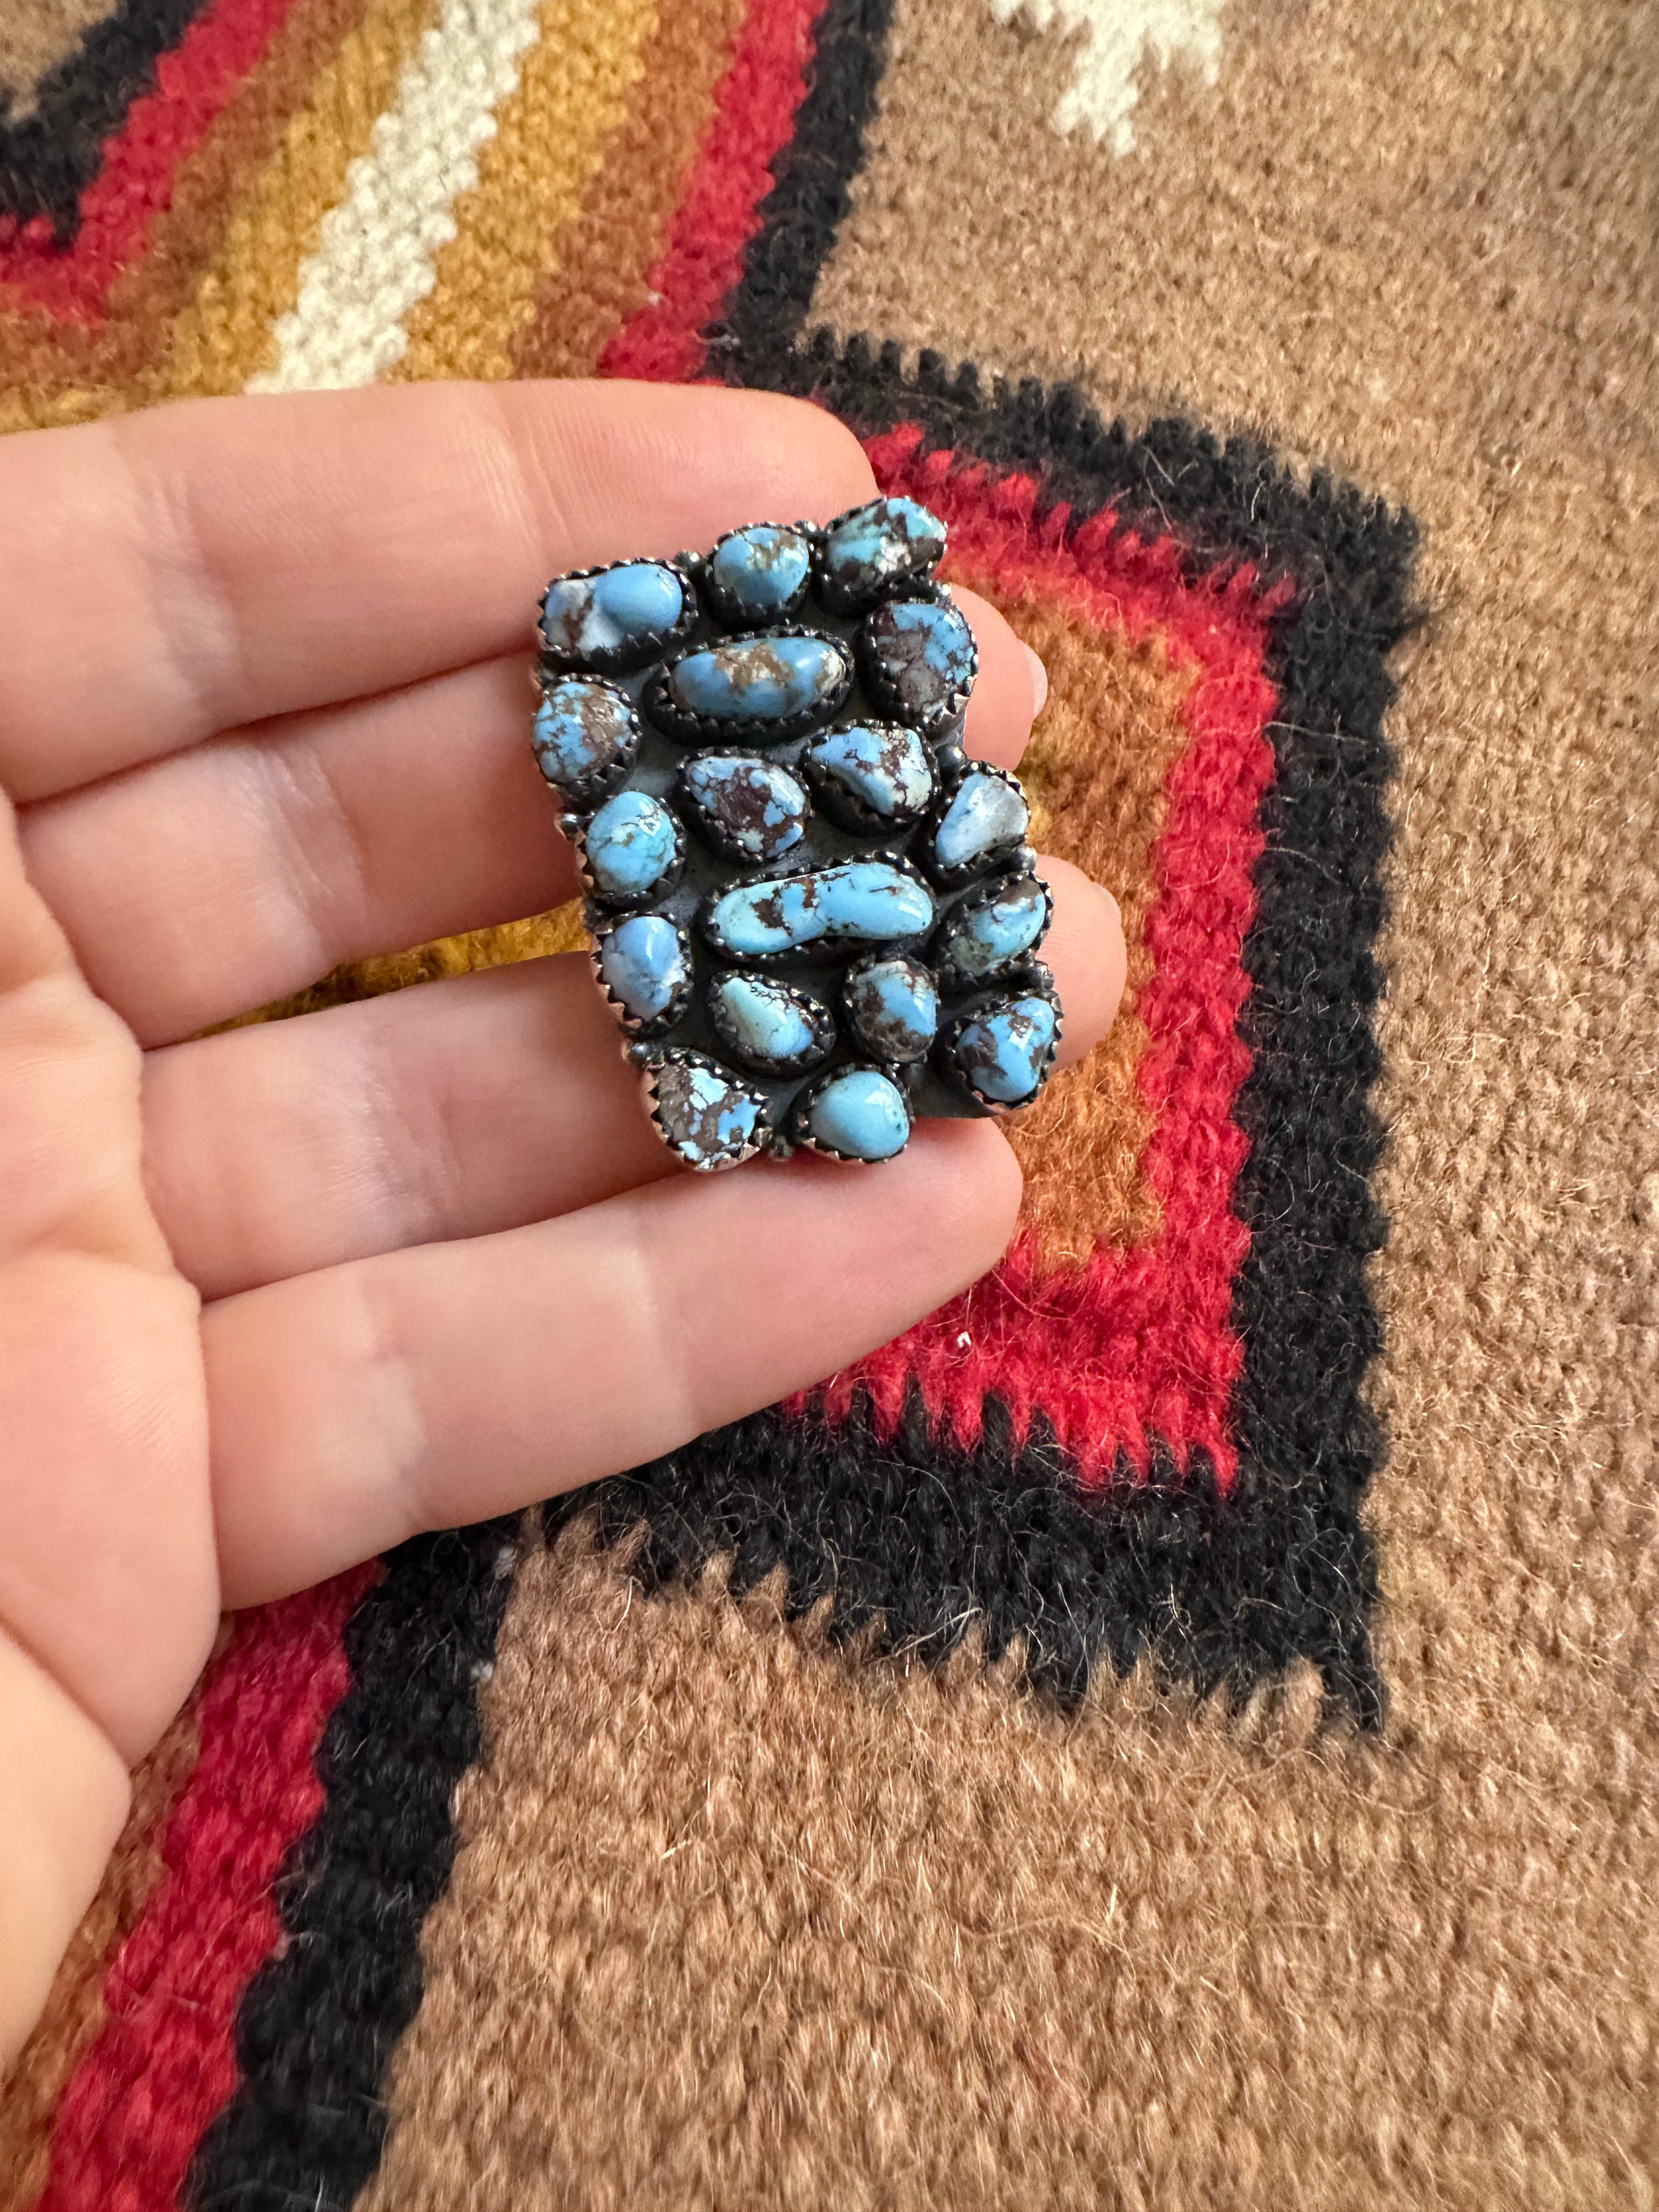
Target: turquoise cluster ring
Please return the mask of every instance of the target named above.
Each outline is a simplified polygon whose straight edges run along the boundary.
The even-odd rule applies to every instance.
[[[539,604],[533,750],[579,858],[596,976],[664,1143],[690,1167],[708,1171],[800,1149],[870,1164],[901,1152],[918,1117],[1005,1115],[1030,1103],[1048,1077],[1062,1029],[1053,977],[1037,957],[1053,904],[1028,842],[1029,809],[1017,778],[964,752],[962,726],[978,661],[970,626],[937,575],[945,526],[919,502],[898,496],[872,501],[827,525],[756,523],[727,532],[708,555],[627,560],[554,578]]]

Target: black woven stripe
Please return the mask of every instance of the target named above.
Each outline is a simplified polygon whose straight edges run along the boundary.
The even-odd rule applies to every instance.
[[[79,228],[79,198],[101,169],[105,140],[119,130],[134,100],[152,88],[158,58],[176,46],[209,0],[126,0],[89,29],[80,46],[40,80],[30,112],[14,122],[0,106],[0,214],[26,222],[42,213],[51,217],[59,245],[69,245]]]
[[[418,1935],[425,1915],[447,1886],[455,1847],[450,1807],[457,1782],[480,1753],[477,1680],[493,1654],[510,1583],[514,1525],[502,1521],[410,1542],[389,1557],[386,1574],[355,1613],[343,1637],[352,1682],[326,1728],[317,1765],[326,1796],[316,1822],[295,1849],[278,1889],[284,1943],[253,1978],[238,2011],[236,2041],[241,2086],[204,2138],[192,2166],[186,2199],[203,2212],[235,2206],[241,2212],[343,2212],[379,2164],[386,2125],[380,2090],[386,2062],[422,1994]]]

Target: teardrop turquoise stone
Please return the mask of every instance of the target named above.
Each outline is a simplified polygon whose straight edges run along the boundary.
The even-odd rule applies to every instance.
[[[929,927],[933,911],[931,896],[913,876],[885,862],[860,860],[799,875],[737,886],[712,900],[704,918],[705,933],[717,950],[737,958],[762,958],[824,942],[880,943],[917,937]]]
[[[808,1138],[829,1150],[855,1159],[874,1162],[892,1157],[904,1147],[911,1128],[908,1109],[902,1095],[889,1079],[874,1069],[851,1068],[831,1076],[807,1103],[802,1125]]]
[[[938,945],[939,958],[971,979],[987,979],[1036,946],[1048,925],[1049,908],[1047,890],[1035,877],[1013,878],[988,899],[957,908],[941,933]]]
[[[760,524],[737,530],[720,540],[708,562],[712,595],[719,610],[729,617],[775,621],[785,617],[797,603],[809,578],[811,544],[801,532],[783,526]]]
[[[682,715],[706,718],[762,739],[781,737],[839,702],[851,681],[850,660],[842,646],[830,638],[813,635],[736,639],[685,654],[669,670],[666,690],[670,709]]]
[[[542,634],[549,652],[560,659],[626,670],[640,666],[660,653],[680,621],[685,607],[685,588],[678,572],[663,563],[643,561],[624,563],[592,576],[556,579],[545,594],[541,621]]]
[[[550,686],[537,709],[532,734],[533,750],[544,776],[568,799],[576,802],[624,773],[637,752],[641,728],[629,702],[618,690],[603,683],[569,678]]]
[[[846,607],[863,603],[896,581],[911,581],[925,577],[943,556],[946,528],[938,517],[913,499],[897,496],[878,499],[839,519],[831,527],[823,544],[823,566],[830,603]]]
[[[763,864],[781,858],[803,839],[810,813],[810,802],[804,788],[791,772],[759,758],[710,753],[692,757],[681,769],[681,783],[689,805],[719,848],[733,848],[748,860]]]
[[[1029,810],[1021,792],[1000,776],[975,769],[963,776],[947,805],[933,839],[933,859],[941,873],[960,872],[1022,843],[1029,823]]]
[[[915,731],[896,725],[877,726],[854,725],[823,732],[807,749],[802,765],[838,790],[849,793],[884,823],[902,823],[914,819],[926,809],[934,792],[933,769],[927,748]]]
[[[861,630],[861,647],[869,686],[881,705],[926,730],[940,729],[958,710],[976,672],[976,653],[970,627],[955,606],[930,601],[906,600],[880,605],[866,619]]]
[[[638,790],[623,790],[607,800],[594,814],[583,836],[583,848],[597,896],[605,900],[637,901],[648,897],[678,865],[682,855],[682,837],[674,817],[660,801]]]
[[[804,1073],[823,1061],[836,1043],[836,1024],[829,1008],[799,990],[736,970],[716,975],[707,988],[707,1002],[710,1020],[720,1042],[739,1062],[758,1073],[779,1075]]]
[[[712,1061],[690,1057],[665,1061],[653,1074],[656,1116],[670,1149],[693,1168],[709,1168],[732,1163],[754,1146],[763,1133],[765,1102],[758,1094],[728,1075]]]
[[[1022,1103],[1037,1090],[1057,1030],[1055,1007],[1048,999],[1030,994],[981,1012],[961,1024],[951,1048],[954,1061],[973,1090],[994,1103],[1011,1106]]]
[[[631,1020],[642,1025],[655,1022],[667,1013],[689,981],[689,950],[681,932],[664,917],[645,915],[629,917],[605,933],[599,943],[597,958],[600,977]]]
[[[939,1021],[939,998],[932,975],[922,962],[901,955],[866,962],[851,972],[843,988],[850,1024],[861,1048],[873,1059],[904,1062],[923,1058],[933,1043]]]

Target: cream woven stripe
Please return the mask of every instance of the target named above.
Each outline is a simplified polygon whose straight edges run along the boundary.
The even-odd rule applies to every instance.
[[[248,390],[270,392],[369,385],[400,359],[407,343],[404,318],[433,289],[435,255],[456,236],[453,203],[478,181],[478,149],[495,129],[495,110],[517,84],[520,58],[538,35],[538,0],[446,0],[441,19],[404,73],[396,104],[375,125],[368,151],[350,167],[343,198],[324,220],[316,250],[301,273],[296,305],[276,323],[277,362],[249,380]]]

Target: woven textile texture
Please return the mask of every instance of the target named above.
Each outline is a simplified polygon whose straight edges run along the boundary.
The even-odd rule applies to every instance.
[[[197,395],[451,377],[710,379],[814,396],[854,426],[880,478],[949,518],[951,574],[1001,605],[1052,677],[1024,773],[1040,842],[1098,874],[1123,904],[1130,989],[1116,1031],[1015,1128],[1028,1196],[1006,1260],[954,1305],[815,1392],[515,1521],[440,1535],[230,1625],[194,1698],[139,1776],[128,1829],[0,2109],[0,2211],[555,2212],[555,2208],[1614,2208],[1659,2203],[1659,726],[1658,25],[1619,0],[9,0],[0,25],[0,424],[18,431]],[[270,1017],[580,944],[570,909],[382,957],[319,981]]]

